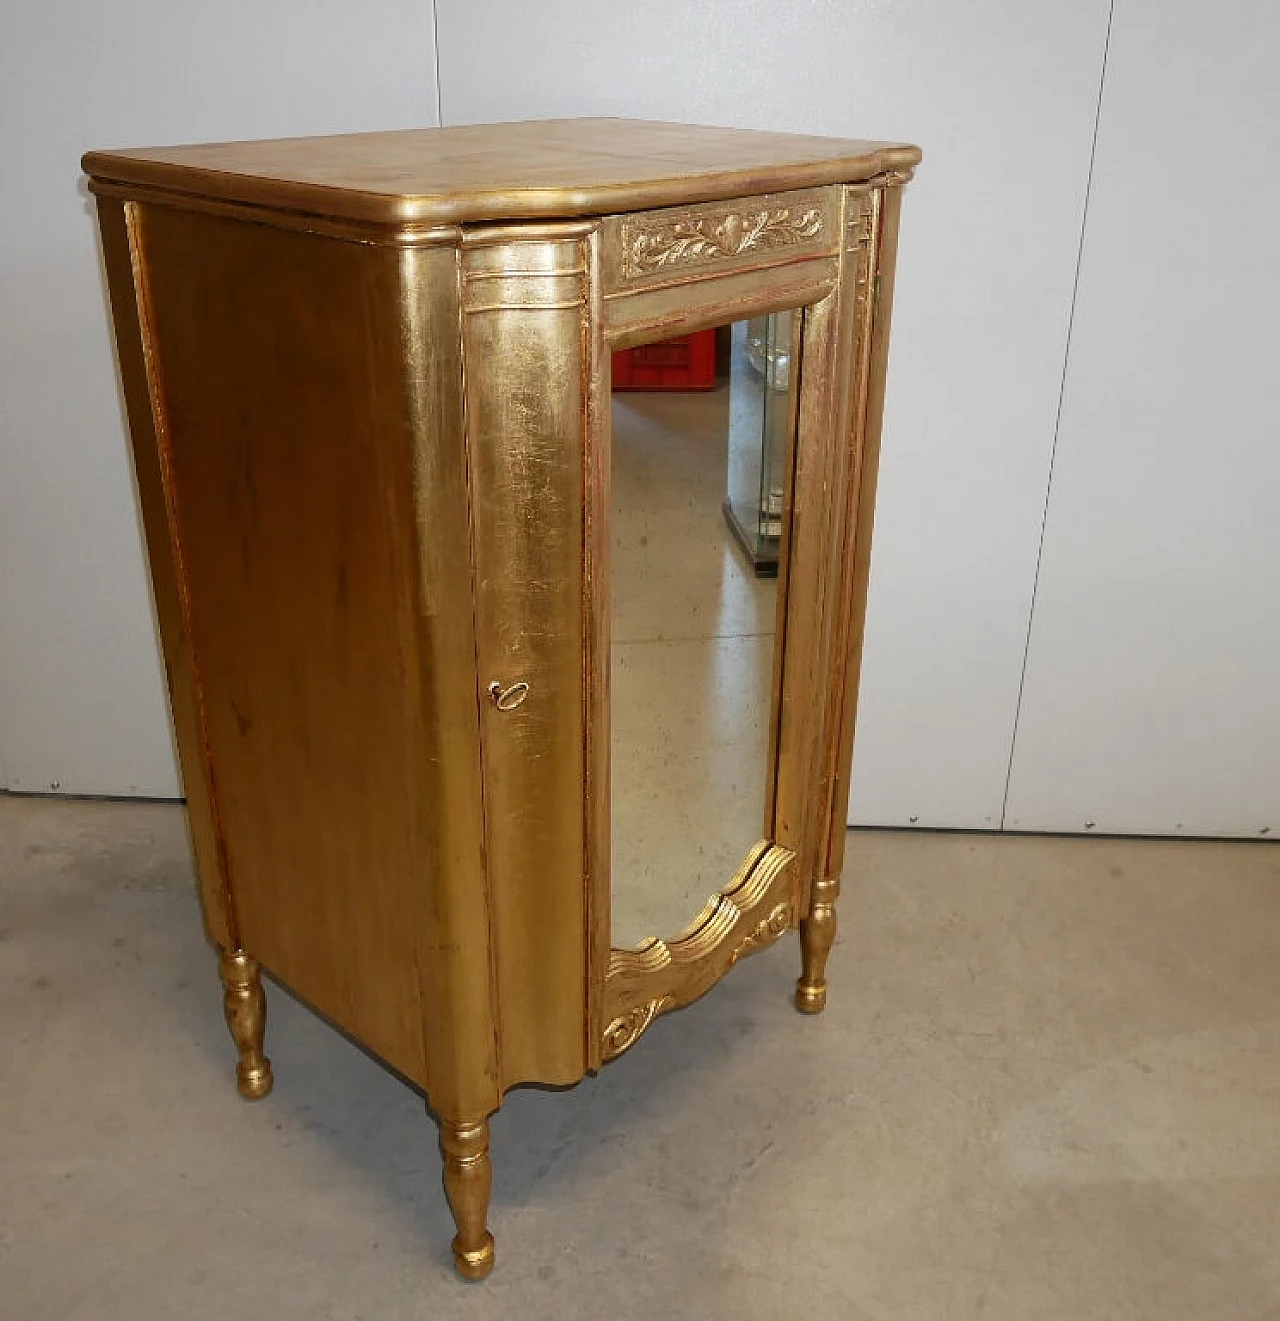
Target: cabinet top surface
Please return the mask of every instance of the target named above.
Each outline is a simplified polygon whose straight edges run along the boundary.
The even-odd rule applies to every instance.
[[[168,193],[379,224],[440,224],[565,218],[653,208],[867,179],[888,170],[909,170],[920,160],[919,148],[899,144],[621,119],[574,119],[98,152],[86,154],[82,167],[97,182],[122,186],[126,193],[161,189]]]

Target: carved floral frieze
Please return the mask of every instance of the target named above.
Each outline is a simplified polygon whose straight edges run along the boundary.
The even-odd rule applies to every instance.
[[[814,207],[798,211],[786,206],[761,209],[688,216],[663,222],[624,227],[624,274],[632,278],[669,269],[733,258],[756,251],[791,246],[819,237],[825,223],[822,211]]]

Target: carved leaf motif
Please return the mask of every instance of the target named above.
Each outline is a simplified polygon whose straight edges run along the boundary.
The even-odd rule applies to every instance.
[[[601,1052],[603,1061],[611,1060],[630,1047],[658,1015],[692,1002],[713,986],[740,957],[775,940],[791,923],[793,850],[761,839],[752,847],[728,887],[710,897],[690,926],[670,942],[652,937],[633,949],[612,949],[605,981],[607,1027],[602,1031]]]
[[[606,1029],[603,1038],[603,1059],[607,1062],[617,1057],[632,1045],[659,1014],[672,1005],[672,999],[668,994],[640,1005],[612,1021]]]
[[[743,221],[741,217],[735,214],[728,215],[717,229],[716,236],[718,249],[725,253],[736,253],[741,251],[743,246]]]
[[[773,943],[787,930],[790,919],[790,907],[788,903],[780,903],[748,933],[734,951],[731,957],[731,964],[735,963],[741,958],[758,951]]]
[[[678,221],[630,236],[626,249],[628,274],[637,275],[684,264],[728,258],[753,250],[785,246],[815,237],[822,231],[823,217],[820,210],[812,208],[794,216],[789,207],[750,213],[729,212],[721,216]]]

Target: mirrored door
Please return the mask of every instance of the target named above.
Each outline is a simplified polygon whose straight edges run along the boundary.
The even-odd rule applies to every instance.
[[[777,718],[777,641],[782,613],[777,565],[785,550],[796,399],[795,355],[799,314],[787,312],[723,328],[694,348],[664,345],[621,364],[614,377],[632,388],[614,391],[612,403],[611,710],[611,804],[612,946],[632,950],[652,937],[673,938],[695,924],[712,896],[731,885],[766,837]]]

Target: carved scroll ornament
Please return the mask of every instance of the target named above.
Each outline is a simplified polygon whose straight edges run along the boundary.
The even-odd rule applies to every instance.
[[[769,249],[796,244],[817,237],[823,228],[823,213],[815,207],[796,213],[789,207],[688,217],[624,232],[625,274],[629,277],[650,274],[660,270],[731,258],[759,249]]]

